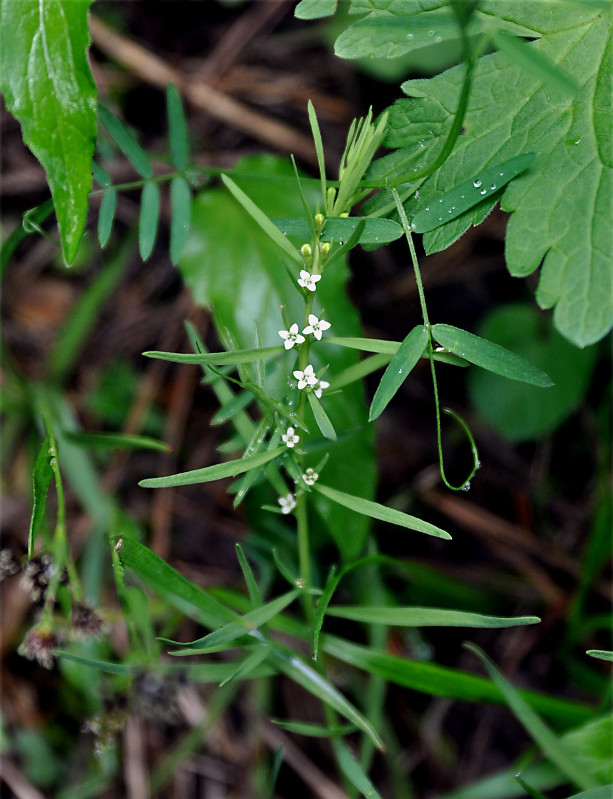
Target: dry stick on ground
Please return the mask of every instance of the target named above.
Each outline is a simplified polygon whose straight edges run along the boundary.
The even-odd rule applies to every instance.
[[[265,116],[204,83],[193,81],[142,46],[117,33],[93,15],[90,18],[90,28],[93,40],[97,47],[146,82],[163,89],[171,82],[192,103],[215,118],[283,153],[291,153],[314,166],[317,162],[314,147],[310,139],[286,125]]]
[[[25,777],[14,764],[7,757],[1,754],[0,759],[0,778],[8,787],[13,794],[18,799],[45,799],[44,795],[37,790]]]

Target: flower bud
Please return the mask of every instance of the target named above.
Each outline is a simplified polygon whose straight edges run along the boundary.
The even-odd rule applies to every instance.
[[[304,259],[307,264],[312,264],[312,250],[311,246],[307,243],[306,243],[301,246],[300,251]]]
[[[321,245],[321,254],[324,259],[328,256],[329,252],[330,252],[331,246],[329,242],[326,242]]]
[[[315,215],[314,220],[315,225],[317,230],[319,231],[323,227],[325,220],[325,218],[323,214],[319,213]]]

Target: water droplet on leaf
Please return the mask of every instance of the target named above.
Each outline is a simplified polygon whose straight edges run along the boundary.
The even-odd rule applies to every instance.
[[[475,179],[473,182],[473,186],[476,188],[478,188],[482,186],[482,181],[479,179]]]
[[[487,193],[487,189],[486,188],[482,188],[484,189],[481,189],[480,193],[481,195],[485,195]]]

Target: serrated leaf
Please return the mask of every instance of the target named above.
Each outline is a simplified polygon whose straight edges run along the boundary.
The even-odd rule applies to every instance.
[[[334,427],[318,398],[314,394],[309,392],[307,395],[315,420],[320,431],[324,438],[335,441],[337,437]]]
[[[175,177],[171,182],[170,190],[171,204],[170,249],[171,261],[176,265],[184,249],[189,233],[191,221],[191,192],[187,181],[181,177]]]
[[[308,20],[322,18],[334,14],[338,0],[300,0],[294,12],[295,16],[300,19]]]
[[[514,178],[526,170],[535,159],[536,154],[528,153],[516,157],[485,170],[439,197],[437,201],[420,209],[411,220],[411,228],[418,233],[424,233],[440,227],[448,222],[457,218],[475,206],[485,201],[492,195],[498,192]]]
[[[392,359],[383,376],[376,391],[370,408],[369,421],[377,419],[396,393],[408,375],[422,356],[428,343],[428,333],[423,325],[414,328],[403,341]]]
[[[353,496],[316,482],[314,489],[332,501],[350,509],[357,513],[382,521],[436,537],[450,540],[451,536],[443,530],[418,518],[372,501]]]
[[[597,342],[613,325],[613,258],[610,242],[610,198],[613,191],[611,172],[613,149],[610,131],[610,83],[613,70],[609,14],[596,8],[567,4],[515,3],[510,0],[483,0],[476,16],[487,14],[498,23],[501,17],[525,28],[527,35],[540,37],[526,46],[553,64],[581,87],[573,97],[547,85],[500,52],[480,58],[473,73],[473,86],[462,133],[447,161],[420,186],[420,203],[433,204],[452,186],[462,183],[486,168],[530,150],[539,154],[529,171],[509,184],[501,200],[502,209],[512,212],[506,235],[506,260],[511,275],[526,276],[542,265],[536,300],[542,308],[554,307],[554,323],[560,332],[580,347]],[[432,160],[456,107],[465,69],[462,65],[429,80],[413,80],[403,84],[403,90],[414,99],[399,101],[390,111],[388,145],[406,148],[407,154],[423,146],[422,161]],[[428,254],[446,248],[471,225],[479,224],[495,204],[492,200],[474,208],[443,227],[425,234],[424,245]],[[405,205],[409,217],[416,211],[416,201],[410,198]]]
[[[98,228],[98,237],[100,246],[104,248],[108,242],[112,231],[115,216],[117,197],[117,191],[113,188],[108,188],[103,196],[99,211]]]
[[[480,337],[450,325],[438,324],[432,327],[432,336],[445,348],[455,354],[482,368],[510,379],[542,387],[548,387],[554,385],[548,375],[528,362],[520,356],[500,346]]]
[[[360,243],[369,245],[376,244],[380,245],[394,241],[401,237],[403,233],[401,226],[395,221],[388,219],[353,217],[346,218],[330,217],[325,222],[320,235],[321,241],[333,241],[341,244],[349,240],[361,222],[363,222],[363,228],[359,238]],[[311,236],[310,226],[305,218],[281,218],[272,220],[284,235],[296,237],[307,242]]]
[[[468,612],[435,608],[409,607],[330,606],[327,611],[327,615],[369,623],[383,624],[393,626],[419,627],[426,626],[457,626],[475,628],[504,628],[519,625],[535,624],[540,622],[540,618],[532,616],[512,617],[498,617]]]
[[[166,96],[168,127],[171,152],[173,163],[179,170],[183,170],[187,167],[189,151],[189,146],[186,121],[183,106],[178,92],[176,88],[173,84],[168,84],[166,92]]]
[[[479,648],[471,644],[465,644],[465,647],[475,654],[486,667],[491,678],[500,690],[513,713],[546,755],[568,778],[584,791],[595,786],[597,781],[582,764],[576,760],[573,751],[563,743],[561,739],[552,732],[522,697],[518,691],[511,685],[490,660]]]
[[[152,252],[157,235],[160,209],[160,196],[157,184],[148,182],[144,185],[141,196],[141,204],[139,220],[139,251],[143,261],[147,261]]]
[[[37,456],[32,475],[32,511],[28,536],[28,557],[33,558],[36,537],[44,516],[45,511],[47,494],[50,482],[53,476],[53,471],[50,464],[52,453],[50,449],[51,440],[47,435],[42,443]]]
[[[147,488],[158,488],[182,486],[209,482],[224,478],[238,475],[259,467],[279,456],[286,451],[286,446],[280,447],[252,456],[181,473],[158,478],[151,478],[140,481],[139,486]]]
[[[284,350],[280,345],[275,347],[265,347],[258,349],[240,350],[216,353],[175,353],[159,351],[148,351],[143,353],[144,356],[183,364],[195,364],[204,365],[209,364],[218,366],[227,365],[236,365],[255,362],[259,360],[282,354]]]
[[[45,170],[52,195],[59,228],[63,254],[67,264],[73,263],[85,228],[91,184],[91,163],[96,141],[96,90],[87,59],[87,52],[90,42],[87,16],[91,0],[76,3],[71,0],[4,0],[0,6],[0,85],[7,108],[21,124],[24,141],[40,162]]]
[[[148,179],[153,178],[153,171],[148,156],[141,147],[134,136],[123,122],[103,105],[98,104],[98,114],[102,123],[112,138],[120,149],[128,159],[136,170],[143,178]]]

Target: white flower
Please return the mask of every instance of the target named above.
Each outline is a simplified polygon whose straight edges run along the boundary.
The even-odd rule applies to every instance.
[[[297,281],[300,286],[310,291],[315,292],[316,290],[316,283],[321,279],[321,275],[312,274],[305,270],[300,270],[300,276]]]
[[[279,497],[277,501],[281,508],[282,514],[287,514],[291,513],[296,506],[296,502],[294,496],[290,493],[285,497]]]
[[[295,434],[294,428],[290,426],[287,430],[286,434],[282,435],[282,441],[286,444],[288,448],[292,448],[299,442],[300,438],[299,436]]]
[[[289,331],[283,330],[278,331],[279,336],[284,340],[284,346],[287,351],[297,344],[303,343],[305,340],[304,336],[299,333],[298,325],[295,323],[290,326]]]
[[[307,485],[312,486],[317,480],[319,476],[314,470],[314,469],[310,467],[306,469],[306,472],[302,476],[303,480]]]
[[[313,387],[313,391],[316,397],[320,399],[322,395],[322,390],[328,388],[330,384],[326,381],[321,380],[317,380]]]
[[[303,371],[297,370],[293,372],[294,377],[298,380],[298,389],[302,390],[308,386],[314,386],[318,381],[314,371],[314,367],[310,364],[308,364]]]
[[[308,318],[309,324],[303,330],[304,335],[313,334],[317,340],[321,340],[323,332],[331,327],[330,323],[323,319],[319,320],[317,316],[311,313]]]

